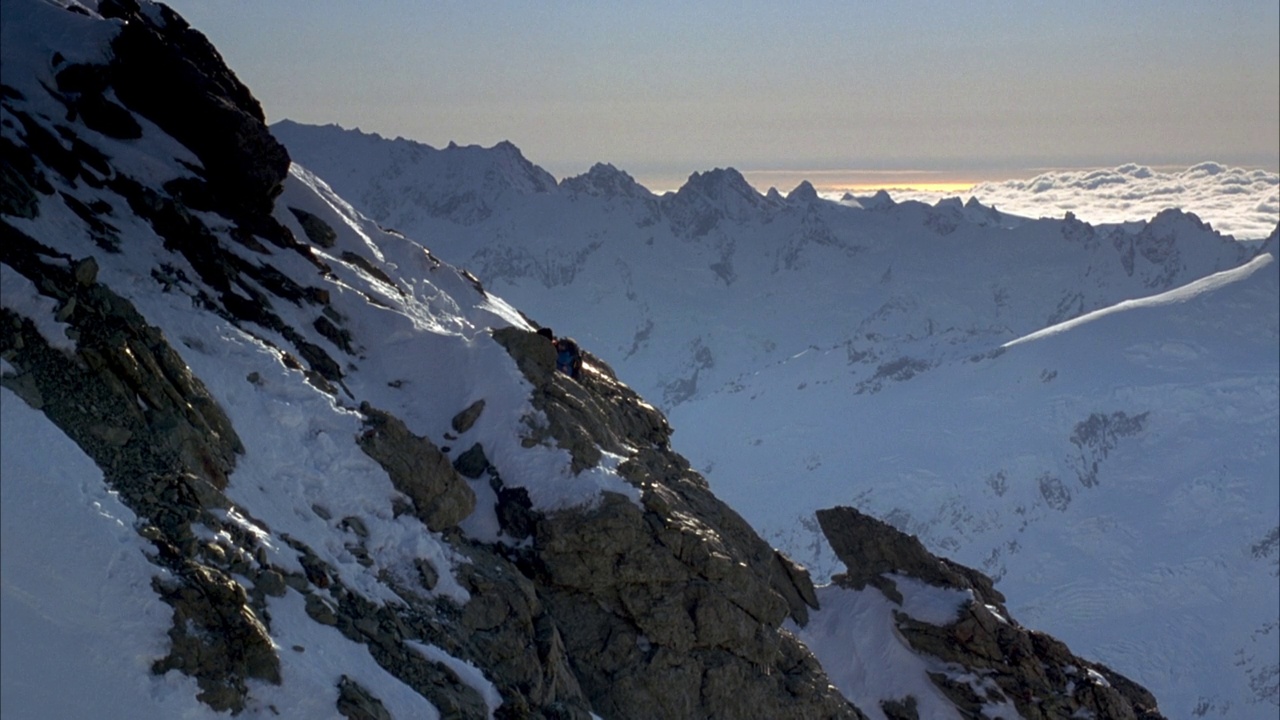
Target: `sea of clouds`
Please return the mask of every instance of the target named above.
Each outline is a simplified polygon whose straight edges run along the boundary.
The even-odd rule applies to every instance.
[[[1254,240],[1268,237],[1280,222],[1280,174],[1266,170],[1232,167],[1206,161],[1184,170],[1160,171],[1144,165],[1128,164],[1116,168],[1045,172],[1033,178],[981,183],[963,194],[1007,213],[1031,217],[1062,217],[1068,210],[1080,219],[1093,224],[1114,223],[1149,219],[1164,209],[1177,208],[1194,214],[1220,232],[1242,240]],[[895,200],[917,199],[931,203],[954,193],[934,193],[905,190],[889,190]]]

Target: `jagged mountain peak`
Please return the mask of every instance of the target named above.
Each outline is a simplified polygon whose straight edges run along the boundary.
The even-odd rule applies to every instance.
[[[846,192],[839,201],[844,204],[871,210],[880,210],[890,208],[896,204],[890,195],[886,190],[880,189],[870,196],[856,196],[851,193]]]
[[[317,146],[336,149],[353,140],[367,149],[384,156],[384,161],[412,166],[420,173],[414,180],[426,182],[441,173],[452,176],[460,184],[474,182],[479,178],[489,185],[523,194],[553,192],[557,184],[553,176],[527,159],[516,145],[508,140],[502,140],[487,148],[476,144],[460,144],[451,140],[443,150],[402,136],[389,140],[375,132],[365,132],[357,128],[349,130],[335,124],[316,126],[285,119],[272,124],[272,130],[290,144],[308,148]]]
[[[685,184],[674,193],[669,193],[661,198],[663,211],[678,231],[696,237],[707,235],[723,220],[734,222],[758,221],[776,210],[778,205],[752,187],[738,170],[731,167],[692,173]]]
[[[655,198],[652,192],[640,185],[631,175],[609,163],[596,163],[586,173],[561,180],[560,187],[569,192],[610,198],[617,197],[643,199],[647,200]]]
[[[283,120],[272,126],[273,132],[286,144],[309,158],[309,168],[328,181],[337,191],[358,201],[370,217],[391,228],[417,224],[419,217],[438,218],[471,225],[487,218],[504,198],[556,193],[559,189],[553,175],[529,161],[515,145],[505,140],[489,148],[451,143],[443,150],[403,138],[383,143],[378,135],[346,130],[334,125],[319,127]],[[356,175],[352,171],[356,166],[362,170]]]
[[[554,176],[529,160],[515,144],[508,140],[502,140],[495,144],[489,151],[498,158],[506,178],[510,182],[513,189],[525,193],[542,193],[555,191],[557,184]]]
[[[1146,223],[1155,232],[1162,233],[1175,232],[1179,229],[1191,229],[1199,231],[1212,231],[1212,228],[1195,214],[1178,208],[1166,208],[1158,213]]]
[[[796,204],[807,204],[818,201],[820,199],[814,186],[808,181],[804,180],[799,183],[792,191],[787,194],[786,198],[789,203]]]
[[[692,173],[681,188],[676,193],[676,197],[698,195],[713,201],[721,201],[731,197],[746,198],[757,201],[760,195],[747,181],[739,171],[732,167],[727,167]]]

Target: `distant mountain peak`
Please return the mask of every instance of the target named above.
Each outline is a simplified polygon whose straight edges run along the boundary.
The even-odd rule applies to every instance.
[[[799,183],[787,196],[787,200],[792,203],[808,203],[816,201],[820,198],[813,186],[809,181],[805,180]]]
[[[680,228],[694,236],[706,235],[722,218],[741,222],[760,217],[770,212],[775,205],[751,186],[739,171],[731,167],[692,173],[685,184],[676,193],[663,196],[663,207],[675,227]]]
[[[608,163],[596,163],[586,173],[564,179],[560,184],[561,188],[572,193],[603,197],[621,197],[650,198],[654,197],[650,191],[642,186],[629,174]]]
[[[396,208],[392,197],[408,197],[415,212],[470,225],[488,217],[503,194],[527,195],[557,192],[558,183],[550,173],[528,160],[516,145],[505,139],[488,148],[451,142],[443,149],[401,138],[386,142],[381,136],[334,125],[316,126],[283,120],[272,125],[272,132],[286,145],[309,159],[308,169],[325,178],[338,193],[360,200],[374,219],[392,226],[413,225],[415,215],[405,215],[408,211]],[[361,167],[358,173],[351,172],[353,167]]]
[[[870,196],[856,196],[847,192],[843,195],[840,202],[843,204],[855,206],[867,209],[886,209],[895,205],[895,202],[886,190],[882,189]]]
[[[716,200],[732,196],[750,198],[758,202],[762,197],[736,168],[728,167],[692,173],[684,185],[677,191],[677,195],[701,194],[709,199]]]

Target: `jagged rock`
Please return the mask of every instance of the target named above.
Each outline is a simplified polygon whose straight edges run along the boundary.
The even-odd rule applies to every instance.
[[[929,553],[915,536],[905,535],[886,523],[847,506],[817,511],[816,517],[836,556],[846,565],[846,572],[832,580],[839,584],[859,590],[870,583],[896,602],[903,601],[891,579],[884,577],[887,573],[898,573],[915,577],[935,585],[961,589],[967,587],[964,577],[950,567],[946,561]]]
[[[886,700],[881,702],[881,710],[889,720],[919,720],[917,705],[917,699],[913,696],[908,696],[901,700]]]
[[[335,245],[337,234],[327,223],[317,216],[300,208],[288,207],[289,211],[295,216],[308,238],[315,244],[324,248],[331,248]]]
[[[121,491],[141,502],[150,488],[139,478],[180,476],[185,492],[197,495],[194,501],[213,500],[243,447],[227,417],[158,330],[148,325],[127,301],[94,281],[96,264],[83,260],[71,270],[42,261],[38,244],[6,222],[0,221],[0,259],[64,302],[77,300],[65,319],[78,333],[76,361],[52,349],[34,327],[6,310],[1,311],[11,322],[0,324],[0,348],[19,373],[2,381],[19,392],[34,388],[46,413],[105,467],[110,477],[115,477]],[[100,416],[86,414],[86,405],[104,410]]]
[[[352,532],[361,538],[366,539],[369,537],[369,532],[367,527],[363,520],[358,517],[352,516],[347,516],[340,522],[339,526]]]
[[[324,314],[313,321],[313,326],[319,333],[345,352],[351,355],[355,354],[352,344],[352,336],[349,330],[339,327]],[[334,379],[341,377],[340,372],[335,375]]]
[[[169,655],[153,664],[153,672],[160,675],[174,668],[196,678],[202,691],[199,697],[216,710],[241,711],[247,690],[246,681],[251,678],[279,684],[281,680],[279,662],[272,642],[261,622],[248,606],[244,590],[233,580],[212,568],[189,563],[184,567],[183,584],[168,585],[158,579],[153,581],[156,591],[174,610],[174,621],[169,633],[171,645]]]
[[[470,405],[452,418],[451,426],[456,433],[461,434],[466,432],[472,428],[485,408],[485,400],[480,399]]]
[[[801,626],[806,625],[808,621],[808,610],[819,608],[818,600],[808,570],[793,561],[780,552],[775,550],[773,558],[773,573],[770,585],[787,601],[790,615]]]
[[[161,8],[159,23],[130,0],[106,0],[97,9],[105,17],[127,21],[111,45],[114,57],[109,66],[110,83],[125,106],[155,123],[194,152],[204,165],[205,176],[214,192],[236,217],[251,213],[269,214],[271,202],[279,192],[290,162],[287,152],[266,128],[260,105],[225,65],[211,43],[165,6]]]
[[[54,192],[37,169],[33,153],[29,148],[19,147],[7,138],[0,138],[0,152],[7,161],[0,166],[0,213],[28,219],[35,219],[39,213],[39,203],[37,188],[46,194]]]
[[[360,447],[387,471],[395,488],[411,499],[417,516],[432,530],[438,532],[454,526],[473,511],[476,497],[469,486],[459,478],[448,458],[429,439],[415,435],[397,418],[363,403],[360,409],[365,418],[366,429],[358,439]]]
[[[792,610],[815,596],[805,574],[787,565],[740,517],[711,494],[704,480],[667,446],[670,430],[661,414],[607,374],[589,368],[577,382],[553,371],[554,359],[545,338],[521,329],[505,328],[493,332],[534,387],[531,401],[549,419],[543,433],[574,454],[574,468],[589,467],[593,457],[582,448],[604,448],[629,457],[617,470],[629,483],[643,490],[640,504],[607,491],[594,508],[540,516],[532,534],[539,595],[558,622],[567,654],[596,713],[611,717],[861,717],[860,713],[833,689],[818,664],[780,625]]]
[[[473,479],[480,478],[490,466],[489,462],[480,443],[475,443],[466,451],[461,454],[454,460],[453,467],[462,476]]]
[[[539,518],[539,514],[532,510],[532,502],[526,489],[517,487],[513,488],[499,486],[496,490],[498,500],[495,509],[500,527],[506,535],[516,539],[523,539],[531,535]]]
[[[564,707],[576,707],[578,716],[586,706],[586,699],[570,666],[558,624],[544,607],[534,583],[518,573],[511,573],[509,567],[491,562],[489,554],[473,550],[467,552],[475,562],[462,568],[459,578],[473,598],[463,609],[459,622],[462,629],[490,664],[492,673],[507,683],[517,683],[526,689],[507,710],[513,718],[532,712],[537,708],[558,704]]]
[[[536,387],[531,399],[536,408],[546,414],[547,426],[531,428],[533,441],[554,440],[557,446],[569,451],[573,459],[572,469],[575,473],[596,465],[602,457],[601,450],[627,455],[633,443],[665,447],[672,432],[664,416],[615,378],[590,353],[584,353],[584,370],[576,381],[555,370],[555,353],[544,337],[518,328],[509,327],[493,330],[493,336],[510,353],[525,376]]]
[[[362,686],[345,675],[342,675],[338,684],[339,696],[336,705],[336,709],[341,715],[349,720],[394,720],[381,701]]]
[[[909,576],[932,585],[968,591],[973,597],[962,605],[955,620],[941,626],[918,620],[902,612],[894,612],[898,631],[916,650],[963,669],[966,674],[928,673],[934,683],[965,716],[977,717],[988,703],[1014,702],[1021,716],[1030,720],[1087,716],[1105,718],[1154,720],[1161,717],[1149,692],[1101,665],[1074,656],[1064,644],[1044,634],[1024,629],[1015,622],[989,578],[974,570],[929,554],[915,537],[847,506],[820,510],[816,516],[831,546],[848,570],[832,579],[839,584],[857,589],[873,586],[899,605],[904,599],[890,575]],[[983,677],[983,685],[975,685],[969,677]],[[1123,682],[1108,682],[1107,677],[1119,677]]]

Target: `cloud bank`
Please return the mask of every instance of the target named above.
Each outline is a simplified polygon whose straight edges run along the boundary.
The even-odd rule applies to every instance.
[[[967,192],[985,205],[993,205],[1003,212],[1030,217],[1060,217],[1070,210],[1081,220],[1095,224],[1149,219],[1165,208],[1176,208],[1193,213],[1219,231],[1241,240],[1266,238],[1280,222],[1280,174],[1263,170],[1231,167],[1206,161],[1181,171],[1162,172],[1143,165],[1127,164],[1116,168],[1049,172],[1030,179],[981,183]],[[915,199],[934,202],[945,194],[905,191],[889,191],[895,200]]]

